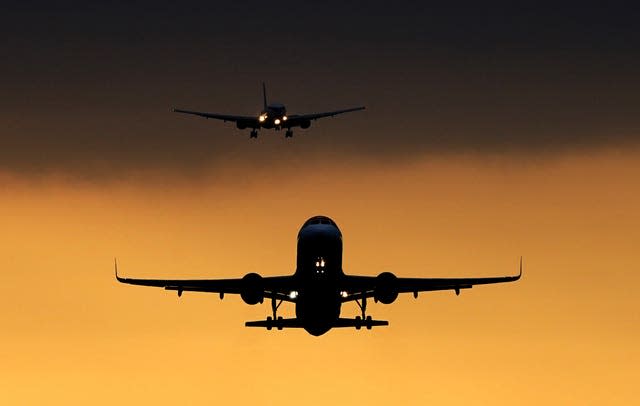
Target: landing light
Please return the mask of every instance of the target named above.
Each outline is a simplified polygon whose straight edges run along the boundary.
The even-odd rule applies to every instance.
[[[264,114],[259,116],[259,120],[260,122],[264,122],[265,121],[267,116]]]
[[[348,296],[348,292],[344,291],[341,291],[340,294],[341,297],[346,298]]]
[[[289,118],[287,116],[283,116],[282,119],[284,121],[285,121]]]
[[[289,298],[291,299],[295,299],[298,295],[298,292],[296,291],[291,291],[289,294]]]
[[[274,122],[276,125],[279,125],[281,121],[279,120],[281,119],[275,119]]]

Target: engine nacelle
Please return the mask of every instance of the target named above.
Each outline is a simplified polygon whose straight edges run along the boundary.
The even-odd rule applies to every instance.
[[[237,121],[236,125],[238,129],[242,130],[247,128],[247,122]]]
[[[311,121],[309,120],[305,120],[300,123],[300,127],[303,129],[306,129],[310,127],[311,123]]]
[[[243,286],[240,294],[243,301],[250,305],[254,305],[263,302],[264,298],[264,289],[263,285],[262,278],[259,274],[255,273],[248,273],[242,278],[242,282]]]
[[[374,290],[374,298],[375,300],[384,304],[390,304],[394,302],[398,296],[396,281],[397,277],[393,273],[389,272],[383,272],[377,276],[376,281],[376,286]]]

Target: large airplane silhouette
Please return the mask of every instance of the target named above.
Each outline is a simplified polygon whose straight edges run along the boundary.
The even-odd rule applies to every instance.
[[[286,129],[285,137],[292,137],[293,133],[292,128],[297,127],[304,129],[309,128],[312,120],[316,120],[320,118],[333,116],[344,113],[366,109],[363,106],[327,112],[305,114],[287,115],[286,109],[284,105],[280,103],[268,103],[267,100],[265,84],[263,82],[263,109],[259,116],[250,116],[232,115],[192,111],[191,110],[173,109],[174,112],[196,115],[202,117],[226,121],[235,122],[238,129],[242,129],[251,128],[250,138],[257,138],[258,134],[258,129],[262,128],[279,130]]]
[[[314,336],[319,336],[336,327],[353,327],[357,329],[388,325],[388,321],[374,319],[366,314],[368,298],[384,304],[392,304],[400,293],[411,293],[417,298],[420,291],[454,290],[456,294],[475,285],[517,281],[522,276],[522,258],[520,258],[520,273],[514,276],[474,278],[400,278],[389,272],[384,272],[376,276],[358,276],[345,274],[342,269],[342,234],[333,220],[324,216],[316,216],[307,220],[298,233],[297,250],[297,267],[294,275],[284,276],[263,277],[256,273],[250,273],[239,279],[179,280],[120,278],[116,262],[115,271],[117,280],[122,283],[157,287],[177,291],[179,297],[186,291],[218,293],[221,299],[227,294],[239,294],[246,304],[254,305],[270,298],[272,315],[263,320],[245,322],[247,327],[261,327],[269,329],[302,328]],[[352,319],[340,317],[342,303],[355,301],[361,309],[361,315]],[[296,318],[285,318],[277,316],[277,311],[282,302],[291,302],[295,304]]]

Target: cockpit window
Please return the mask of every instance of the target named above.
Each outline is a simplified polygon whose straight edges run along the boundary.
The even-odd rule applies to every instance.
[[[324,216],[317,216],[311,218],[305,222],[304,226],[315,224],[321,224],[332,225],[336,226],[335,222],[329,218]]]

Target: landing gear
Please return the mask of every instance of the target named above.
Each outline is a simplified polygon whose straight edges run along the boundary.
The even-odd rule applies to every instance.
[[[255,129],[253,129],[250,133],[250,138],[257,138],[258,134],[257,130]]]
[[[366,312],[367,304],[366,295],[363,293],[360,300],[355,299],[356,304],[360,307],[362,316],[361,317],[363,321],[366,317]],[[356,319],[359,319],[360,317],[356,317]],[[368,319],[371,319],[370,315]]]
[[[384,321],[377,320],[373,320],[371,315],[366,316],[367,301],[366,294],[362,293],[360,300],[356,299],[355,302],[360,307],[361,311],[361,316],[356,316],[355,318],[354,327],[359,331],[364,325],[367,330],[371,330],[373,326],[388,325],[388,322]]]
[[[361,316],[356,316],[355,319],[355,329],[360,330],[364,324],[367,330],[371,330],[373,326],[373,322],[372,316],[366,316],[366,318],[361,318]]]
[[[355,328],[360,330],[363,324],[370,331],[373,325],[372,320],[372,316],[366,316],[367,301],[366,294],[363,293],[360,300],[355,300],[356,304],[360,307],[361,311],[361,316],[355,316]]]
[[[288,138],[289,138],[293,136],[293,131],[291,129],[287,129],[286,134],[285,132],[285,137]]]
[[[272,297],[271,300],[271,305],[273,317],[273,320],[280,320],[283,318],[281,317],[277,317],[277,311],[283,301],[282,299],[277,302],[275,297]]]
[[[266,326],[267,330],[272,330],[275,324],[275,326],[278,330],[282,330],[283,328],[283,317],[280,316],[276,318],[272,318],[271,316],[268,316],[266,320]]]
[[[277,311],[283,301],[282,299],[278,300],[272,296],[271,301],[272,316],[267,316],[266,320],[247,322],[246,321],[245,326],[252,327],[260,327],[265,328],[268,330],[272,330],[274,327],[278,330],[283,330],[285,322],[282,316],[277,316]]]

